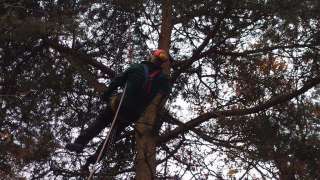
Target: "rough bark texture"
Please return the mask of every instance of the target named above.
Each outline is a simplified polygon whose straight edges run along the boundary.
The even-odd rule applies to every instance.
[[[156,97],[146,110],[144,115],[139,119],[136,125],[136,149],[137,153],[136,160],[136,180],[146,180],[155,179],[156,175],[156,135],[154,130],[155,126],[155,122],[158,110],[164,105],[166,100],[162,95],[158,94]],[[159,40],[159,48],[169,51],[172,26],[171,15],[172,17],[172,9],[171,0],[164,0],[162,6],[162,21],[161,32]],[[169,65],[164,68],[164,73],[169,74],[170,70]]]
[[[157,95],[150,106],[146,109],[146,113],[139,120],[136,125],[136,148],[137,152],[136,161],[136,180],[146,180],[155,179],[156,167],[155,160],[156,162],[156,143],[155,139],[156,135],[154,132],[154,128],[158,107],[157,109],[157,104],[159,105],[162,98],[162,95]]]

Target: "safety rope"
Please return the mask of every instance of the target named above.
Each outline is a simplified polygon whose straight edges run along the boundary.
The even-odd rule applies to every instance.
[[[95,162],[89,176],[87,180],[91,180],[95,171],[96,171],[96,165],[100,160],[104,151],[105,147],[106,149],[107,144],[112,145],[113,141],[116,131],[115,129],[116,125],[116,120],[121,106],[123,101],[124,96],[126,92],[127,87],[127,83],[126,83],[120,100],[119,104],[117,108],[116,113],[112,122],[112,124],[105,140],[103,145]],[[127,40],[129,45],[128,50],[128,59],[130,65],[132,62],[133,56],[133,52],[132,35],[129,27],[129,30]],[[131,27],[131,22],[129,18],[129,24]],[[120,68],[116,67],[116,71],[120,70],[118,69]],[[106,153],[108,153],[107,151]]]
[[[100,160],[104,151],[105,148],[109,141],[109,139],[111,136],[110,143],[111,141],[112,143],[111,139],[112,140],[114,136],[112,136],[111,135],[113,132],[113,130],[116,124],[116,122],[121,105],[122,104],[125,93],[126,93],[127,84],[126,82],[124,89],[118,106],[113,120],[109,131],[103,145],[95,162],[93,166],[93,168],[87,180],[91,180],[92,177],[96,169],[96,165]]]

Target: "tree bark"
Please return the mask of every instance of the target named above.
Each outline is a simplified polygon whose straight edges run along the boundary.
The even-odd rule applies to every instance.
[[[147,180],[156,179],[156,141],[157,137],[156,133],[155,128],[157,113],[163,106],[167,100],[160,94],[158,94],[151,103],[146,110],[143,116],[137,121],[136,126],[136,153],[137,151],[136,160],[136,180]],[[171,35],[172,29],[172,4],[171,0],[164,0],[162,6],[162,20],[161,31],[159,39],[159,48],[163,49],[169,53]],[[164,66],[163,70],[165,74],[169,75],[170,70],[170,66]]]
[[[136,149],[137,153],[136,158],[136,178],[134,179],[141,180],[148,180],[155,179],[156,175],[156,140],[156,135],[154,130],[156,119],[157,112],[158,110],[157,105],[161,105],[162,95],[157,95],[153,101],[153,102],[146,110],[144,115],[140,118],[136,124]]]

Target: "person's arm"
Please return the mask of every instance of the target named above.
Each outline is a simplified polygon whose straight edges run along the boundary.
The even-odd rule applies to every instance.
[[[122,86],[122,88],[127,80],[128,74],[129,73],[131,69],[130,67],[121,74],[113,79],[110,84],[106,91],[102,94],[102,98],[104,101],[108,101],[110,97],[111,97],[113,93],[117,88]]]

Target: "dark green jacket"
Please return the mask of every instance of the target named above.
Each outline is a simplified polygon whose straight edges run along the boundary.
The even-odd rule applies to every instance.
[[[119,87],[124,87],[127,81],[127,87],[125,95],[123,100],[122,107],[138,113],[142,113],[148,105],[159,92],[165,95],[169,94],[171,90],[171,86],[167,77],[167,76],[162,73],[155,78],[152,82],[151,90],[149,94],[146,92],[145,85],[147,80],[144,65],[145,64],[148,68],[149,73],[159,69],[149,62],[145,61],[140,64],[133,64],[127,69],[119,76],[112,80],[108,88],[103,95],[103,99],[107,100],[111,97],[112,93]]]

